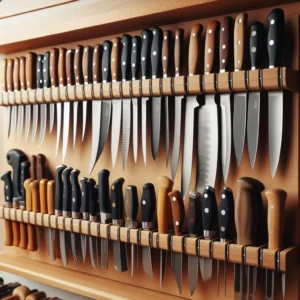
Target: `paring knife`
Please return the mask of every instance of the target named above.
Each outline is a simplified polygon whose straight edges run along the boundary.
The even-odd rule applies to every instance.
[[[10,92],[14,91],[13,73],[14,71],[14,60],[12,59],[7,59],[6,81],[7,83],[7,91]],[[11,132],[14,132],[16,126],[17,120],[17,106],[15,105],[13,105],[11,111]]]
[[[81,205],[82,219],[88,221],[89,219],[89,199],[88,194],[89,190],[88,183],[88,178],[84,177],[80,179],[81,185]],[[81,234],[81,241],[82,257],[84,263],[86,259],[87,247],[87,235],[83,234]]]
[[[270,189],[265,192],[267,198],[268,204],[268,249],[279,250],[283,245],[284,219],[285,221],[285,205],[287,194],[284,190],[278,189]],[[274,291],[275,275],[275,271],[266,269],[266,282],[265,295],[267,300],[271,300],[274,299]],[[285,299],[286,283],[286,274],[282,272],[282,291],[283,299]]]
[[[244,92],[240,93],[234,93],[234,102],[233,125],[233,138],[236,160],[239,167],[242,156],[244,145],[246,127],[247,109],[247,104],[248,92]],[[248,15],[245,13],[240,13],[236,18],[234,28],[234,70],[239,71],[244,70],[246,49],[245,49],[247,34],[247,25]]]
[[[13,78],[14,91],[20,91],[21,87],[20,82],[20,58],[16,57],[17,58],[14,58]],[[23,105],[19,105],[17,109],[18,109],[18,113],[17,126],[18,135],[20,136],[21,134],[23,123],[23,115],[24,109]]]
[[[180,236],[182,235],[183,225],[185,218],[185,209],[181,193],[177,190],[175,190],[167,194],[171,203],[173,222],[175,236]],[[172,269],[176,279],[177,285],[179,290],[179,294],[181,294],[182,290],[182,253],[174,252],[172,250],[171,255],[171,261]]]
[[[20,67],[19,69],[20,75],[19,73],[20,81],[20,88],[22,93],[26,90],[26,58],[22,56],[21,56],[19,60]],[[21,105],[18,112],[18,132],[20,132],[20,136],[22,133],[24,120],[24,105]],[[25,106],[26,108],[27,106],[27,105]],[[20,123],[19,121],[20,119]]]
[[[161,108],[162,100],[162,96],[152,96],[152,115],[151,146],[153,159],[155,160],[158,152],[160,139],[161,129],[161,114],[162,106]],[[153,37],[151,48],[151,57],[152,79],[163,77],[162,76],[162,51],[163,33],[162,29],[158,27],[155,27],[152,29]]]
[[[123,196],[122,187],[124,182],[124,178],[119,178],[113,182],[111,189],[111,193],[112,215],[112,224],[119,226],[123,226],[124,222],[123,215]],[[113,241],[113,252],[115,269],[121,272],[128,271],[127,261],[126,244],[122,242],[117,241]]]
[[[158,233],[162,234],[166,234],[170,231],[168,227],[171,209],[170,201],[169,200],[168,195],[172,190],[174,183],[171,179],[165,176],[163,176],[158,178],[159,186],[158,190],[157,211]],[[160,288],[162,287],[164,276],[167,257],[167,251],[161,249],[160,252]]]
[[[195,110],[199,105],[197,99],[197,95],[187,95],[186,99],[185,122],[184,133],[183,154],[182,163],[181,186],[181,190],[183,198],[185,198],[189,188],[192,171],[193,154],[194,130],[194,118]],[[191,32],[189,46],[188,69],[189,76],[195,75],[199,73],[199,67],[200,59],[201,55],[199,54],[200,46],[200,40],[203,29],[203,27],[200,23],[193,26]]]
[[[273,92],[268,92],[268,108],[269,112],[268,116],[269,128],[269,152],[271,164],[271,171],[272,177],[274,177],[278,166],[280,155],[282,138],[283,122],[283,92],[279,91]],[[283,9],[275,9],[268,15],[267,20],[269,24],[268,37],[268,46],[269,64],[269,68],[274,68],[280,66],[283,54],[284,49],[285,37],[285,19]]]
[[[53,180],[49,180],[47,184],[47,200],[48,214],[51,215],[55,215],[55,181]],[[48,240],[49,254],[51,261],[54,261],[56,257],[55,249],[54,245],[55,237],[56,230],[52,229],[53,228],[48,228]]]
[[[150,183],[146,183],[143,187],[142,195],[141,200],[141,210],[142,226],[143,230],[152,230],[154,227],[154,218],[156,207],[156,198],[154,185]],[[144,272],[152,279],[153,278],[153,274],[152,257],[151,248],[143,246],[142,249],[142,263]]]
[[[3,58],[5,59],[2,59],[2,90],[3,92],[7,92],[7,59]],[[6,126],[5,131],[6,129],[6,136],[9,138],[11,131],[11,106],[9,105],[7,106],[6,107],[6,121],[5,119]]]
[[[125,170],[128,154],[130,142],[131,124],[131,99],[127,98],[122,100],[122,154],[123,170]],[[131,76],[131,70],[130,63],[131,57],[132,41],[132,37],[127,34],[123,34],[121,41],[122,45],[121,64],[121,73],[122,81],[130,80]]]
[[[205,103],[198,111],[198,126],[197,169],[197,173],[196,188],[198,192],[202,192],[206,185],[214,187],[217,169],[218,155],[218,109],[215,100],[215,94],[207,94],[205,97]],[[213,19],[208,25],[206,33],[204,61],[204,70],[205,74],[209,74],[215,71],[217,48],[217,39],[220,23]]]
[[[174,181],[177,170],[179,158],[181,139],[182,134],[181,133],[182,122],[181,118],[182,114],[182,100],[185,98],[182,96],[175,96],[175,107],[174,130],[173,145],[171,161],[171,170],[172,178]],[[176,30],[175,35],[174,59],[175,67],[175,77],[182,76],[184,53],[184,30],[180,28]]]

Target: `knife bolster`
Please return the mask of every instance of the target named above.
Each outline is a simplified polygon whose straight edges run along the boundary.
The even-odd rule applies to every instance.
[[[80,219],[81,217],[81,213],[79,212],[72,212],[72,218],[76,219]]]
[[[203,230],[204,239],[208,240],[213,239],[216,235],[216,231]]]
[[[112,219],[111,213],[100,212],[100,220],[102,224],[104,224],[111,223],[111,217]]]
[[[117,225],[122,226],[124,225],[124,219],[113,219],[112,222],[113,225]]]
[[[55,216],[62,216],[62,211],[60,210],[56,210],[55,208]]]
[[[142,222],[142,228],[146,230],[150,230],[154,228],[154,223],[152,222]]]
[[[62,216],[64,217],[68,217],[66,218],[71,217],[71,212],[69,211],[63,211]]]
[[[89,220],[89,213],[85,212],[83,212],[82,215],[82,219],[85,220]]]
[[[95,216],[91,216],[90,214],[89,218],[89,222],[90,221],[96,222],[97,220],[97,215]]]

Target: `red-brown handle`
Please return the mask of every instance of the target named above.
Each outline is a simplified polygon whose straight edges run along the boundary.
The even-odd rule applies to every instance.
[[[183,227],[185,216],[185,209],[182,196],[180,192],[181,191],[175,190],[167,194],[170,200],[172,212],[173,222],[175,234],[177,236],[181,236],[182,234]]]
[[[111,63],[111,68],[112,82],[116,82],[120,80],[120,70],[121,48],[121,41],[119,37],[117,37],[112,40],[112,44]]]
[[[234,28],[234,67],[236,71],[240,70],[244,70],[245,58],[246,45],[247,33],[247,25],[248,15],[245,13],[240,13],[236,18]]]
[[[83,46],[79,45],[75,47],[74,62],[74,67],[75,83],[76,85],[80,85],[83,84],[83,71],[82,66],[83,50]]]
[[[14,89],[15,91],[19,91],[20,89],[20,60],[17,56],[15,59],[14,57],[14,62],[13,79],[13,83]]]
[[[194,75],[199,74],[200,60],[202,57],[200,49],[200,43],[201,35],[203,30],[203,26],[201,24],[197,24],[192,27],[190,38],[189,46],[188,67],[188,71],[189,75]]]
[[[59,85],[58,69],[59,51],[57,48],[52,48],[50,51],[50,75],[51,87],[58,87]]]

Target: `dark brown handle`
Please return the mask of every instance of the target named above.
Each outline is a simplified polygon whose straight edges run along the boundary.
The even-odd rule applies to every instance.
[[[25,71],[26,77],[26,84],[27,90],[34,89],[36,88],[36,54],[31,52],[28,52],[26,55],[26,69],[25,67],[26,73]]]
[[[188,67],[188,71],[189,75],[194,75],[199,74],[200,59],[202,56],[200,52],[200,43],[201,35],[203,30],[203,26],[201,24],[197,24],[192,27],[190,38],[189,47]]]
[[[246,45],[246,41],[247,35],[246,36],[248,14],[244,13],[240,13],[236,18],[234,28],[234,66],[235,70],[244,70],[245,58]]]
[[[230,64],[232,60],[229,56],[232,52],[232,43],[233,29],[232,27],[233,21],[231,17],[226,16],[222,19],[221,24],[220,36],[219,53],[220,59],[219,64],[220,72],[225,72],[229,70],[229,64]]]
[[[101,65],[102,49],[102,45],[97,44],[97,45],[94,46],[93,55],[93,64],[92,71],[93,83],[99,83],[102,81],[101,78]]]
[[[14,64],[14,60],[12,59],[8,59],[7,62],[7,72],[6,74],[7,78],[6,77],[7,85],[7,89],[9,92],[14,90],[13,81],[13,76]]]
[[[87,84],[92,83],[92,64],[91,66],[92,58],[92,47],[90,46],[85,46],[83,52],[82,64],[83,72],[83,76],[84,84]]]
[[[178,28],[175,33],[175,39],[174,54],[175,72],[175,76],[181,76],[182,74],[183,67],[184,51],[184,29]]]
[[[181,236],[185,217],[185,209],[182,196],[180,192],[177,190],[175,190],[167,194],[170,200],[172,212],[173,222],[175,234],[177,236]]]
[[[172,38],[172,31],[168,30],[165,30],[163,33],[163,37],[162,54],[162,58],[163,76],[165,78],[170,77],[170,62],[171,56]]]
[[[47,198],[47,187],[48,179],[43,178],[45,179],[40,180],[39,188],[40,198],[40,209],[41,213],[48,213]]]
[[[46,172],[46,159],[45,155],[41,154],[38,154],[37,157],[36,174],[37,178],[35,179],[40,180],[47,177]]]
[[[111,68],[112,82],[116,82],[120,80],[120,59],[121,51],[120,47],[121,47],[120,39],[121,38],[117,37],[112,40],[112,44],[111,63]]]
[[[74,62],[74,67],[75,83],[76,85],[80,85],[83,84],[83,71],[82,66],[83,50],[83,46],[79,45],[75,47]]]
[[[31,157],[30,164],[30,177],[34,180],[38,179],[37,178],[37,157],[36,155],[32,155]]]
[[[59,50],[56,48],[52,48],[50,51],[50,75],[51,87],[57,87],[59,86],[58,69],[58,68]]]
[[[7,92],[7,76],[6,78],[7,70],[7,59],[2,59],[2,81],[3,79],[2,86],[2,91]]]
[[[26,58],[22,56],[20,58],[20,78],[21,90],[26,90],[27,87],[26,82]]]
[[[67,84],[66,65],[66,54],[67,50],[64,48],[59,48],[58,66],[58,71],[59,85],[60,87],[68,85]]]
[[[53,180],[49,180],[47,184],[47,200],[48,214],[53,215],[55,214],[55,181]]]
[[[66,70],[67,84],[68,86],[72,86],[75,85],[75,80],[74,67],[74,61],[75,51],[72,49],[66,51]]]
[[[13,84],[14,90],[19,91],[20,89],[20,60],[17,56],[15,59],[14,57],[14,62],[13,79]]]

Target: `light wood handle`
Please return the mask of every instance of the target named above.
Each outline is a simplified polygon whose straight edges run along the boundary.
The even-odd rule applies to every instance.
[[[50,51],[50,73],[51,87],[57,87],[59,86],[58,71],[58,66],[59,50],[56,48],[52,48]]]
[[[204,70],[206,74],[211,73],[214,71],[215,64],[215,60],[217,49],[217,37],[219,29],[219,22],[215,20],[212,20],[208,25],[206,33],[205,45],[204,64]]]
[[[13,238],[13,245],[17,247],[19,247],[20,241],[20,223],[15,221],[12,221]]]
[[[39,180],[35,180],[30,183],[31,194],[32,196],[32,211],[35,212],[40,212],[40,200],[39,185],[40,181]]]
[[[41,213],[48,213],[47,200],[47,187],[48,179],[42,179],[39,184],[40,198],[40,209]]]
[[[235,70],[244,70],[246,45],[246,41],[247,35],[246,33],[247,29],[247,25],[248,15],[245,13],[240,13],[236,18],[234,28],[234,66]]]
[[[188,71],[189,75],[194,75],[199,74],[200,58],[202,58],[202,56],[200,52],[200,43],[201,35],[203,30],[203,26],[201,24],[197,24],[192,27],[190,38],[189,46],[188,67]]]
[[[268,204],[268,248],[274,250],[280,249],[283,245],[283,238],[285,215],[285,205],[287,194],[284,190],[278,189],[270,189],[265,192],[267,198]]]
[[[116,82],[120,80],[120,54],[121,46],[120,39],[121,38],[117,37],[112,40],[112,44],[111,63],[111,68],[112,82]]]
[[[185,218],[185,209],[182,196],[180,192],[181,191],[175,190],[167,194],[170,200],[172,212],[173,222],[175,234],[176,236],[180,236],[182,235],[182,231]]]
[[[13,76],[14,64],[14,60],[12,59],[8,59],[7,62],[7,74],[6,72],[7,80],[6,78],[7,82],[7,89],[8,91],[12,91],[14,90],[13,83]]]
[[[30,289],[28,287],[24,286],[20,286],[15,289],[14,288],[13,295],[18,296],[20,300],[25,300],[26,298],[30,293]]]
[[[20,58],[20,80],[21,90],[26,90],[27,85],[26,84],[26,58],[22,56]]]
[[[41,300],[46,298],[46,296],[45,292],[41,291],[37,291],[39,292],[36,292],[27,296],[26,299],[27,300]]]
[[[58,66],[58,71],[59,85],[60,87],[65,86],[66,86],[67,82],[66,69],[66,51],[68,51],[64,48],[59,48]]]
[[[21,298],[17,295],[13,295],[9,296],[3,299],[6,300],[20,300]]]
[[[38,247],[37,240],[36,230],[36,226],[31,224],[27,224],[28,241],[27,250],[32,251],[37,251]]]
[[[7,70],[7,59],[2,59],[2,91],[8,92],[7,91],[7,76],[6,78]]]
[[[55,181],[53,180],[49,180],[47,184],[47,202],[48,214],[53,215],[55,214]]]
[[[26,197],[26,210],[28,211],[32,211],[32,199],[31,192],[30,183],[34,181],[34,179],[30,178],[26,180],[25,179],[24,186]]]
[[[27,249],[28,245],[28,233],[27,224],[25,223],[20,223],[20,239],[19,248],[23,249]]]
[[[6,232],[5,241],[5,245],[8,246],[12,246],[13,244],[13,236],[12,221],[5,219],[5,234]]]
[[[14,90],[19,91],[20,89],[20,60],[17,56],[15,59],[14,57],[14,63],[13,78]]]

